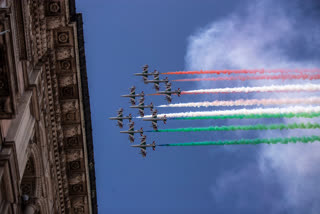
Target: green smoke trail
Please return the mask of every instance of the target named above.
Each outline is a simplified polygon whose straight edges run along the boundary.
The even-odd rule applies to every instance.
[[[269,118],[291,118],[296,117],[309,118],[318,117],[320,116],[320,112],[315,112],[307,113],[301,112],[303,113],[286,113],[264,114],[266,113],[260,114],[245,114],[229,115],[225,115],[207,116],[187,117],[178,117],[172,118],[170,119],[177,120],[189,120],[208,119],[250,119]]]
[[[183,143],[165,144],[161,144],[157,146],[194,146],[215,145],[233,145],[254,144],[275,144],[279,143],[284,144],[301,142],[304,143],[311,143],[315,141],[320,141],[320,136],[316,136],[312,135],[313,136],[307,137],[308,136],[298,137],[280,138],[260,139],[243,139],[239,140],[223,141],[213,141],[195,142]]]
[[[320,128],[320,124],[316,123],[297,123],[294,123],[290,124],[276,124],[268,125],[260,124],[254,125],[234,126],[220,126],[200,127],[193,128],[191,127],[187,128],[167,129],[163,129],[148,131],[146,132],[189,132],[210,131],[226,131],[247,130],[272,130],[279,129],[281,130],[286,129],[284,130],[293,129],[318,129]]]

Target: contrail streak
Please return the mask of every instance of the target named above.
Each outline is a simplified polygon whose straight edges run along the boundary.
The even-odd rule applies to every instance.
[[[319,91],[320,89],[320,85],[316,84],[308,84],[300,85],[302,84],[298,84],[296,85],[273,85],[269,86],[249,87],[244,87],[226,88],[206,89],[184,91],[183,90],[181,94],[202,94],[221,93],[241,93],[262,92],[288,92],[315,91]]]
[[[280,129],[278,130],[299,129],[320,129],[320,124],[316,123],[297,123],[293,123],[291,124],[275,124],[267,125],[261,124],[253,125],[233,126],[220,126],[200,127],[181,128],[173,129],[164,129],[145,131],[148,132],[190,132],[211,131],[227,131],[248,130],[273,130]]]
[[[295,98],[273,99],[249,99],[243,100],[245,99],[222,101],[215,101],[210,102],[208,101],[202,102],[198,102],[180,103],[174,104],[160,105],[156,107],[203,107],[224,106],[242,106],[263,105],[265,106],[270,105],[283,105],[302,104],[300,103],[307,104],[320,104],[320,97],[311,97],[309,98]]]
[[[320,136],[316,136],[312,135],[313,136],[293,137],[285,138],[281,138],[257,139],[243,139],[239,140],[223,141],[213,141],[195,142],[181,143],[165,144],[161,144],[157,146],[195,146],[216,145],[233,145],[254,144],[275,144],[279,143],[284,144],[301,142],[302,143],[312,143],[320,140]]]
[[[178,79],[174,80],[171,81],[177,82],[181,82],[200,81],[226,81],[239,80],[243,81],[250,80],[280,80],[278,79],[285,80],[299,79],[308,80],[315,80],[320,79],[320,74],[312,75],[307,74],[303,73],[305,74],[292,75],[288,74],[287,75],[283,74],[279,75],[267,75],[245,76],[241,76],[221,77],[201,78],[182,79]]]
[[[167,118],[182,119],[188,120],[197,119],[216,119],[239,118],[259,118],[290,117],[288,118],[295,117],[318,117],[320,114],[320,106],[313,107],[311,106],[306,107],[298,106],[291,106],[293,107],[279,108],[263,108],[249,109],[227,110],[207,111],[189,112],[171,113],[163,114],[159,114],[158,117],[162,117],[166,116]],[[147,115],[146,118],[151,117],[151,115]],[[139,118],[141,117],[136,117]]]
[[[245,70],[209,70],[189,71],[179,71],[160,73],[162,74],[169,75],[173,75],[192,74],[196,75],[199,74],[245,74],[256,74],[275,73],[280,73],[284,74],[289,73],[298,73],[303,74],[308,72],[311,73],[315,73],[320,72],[320,69],[318,69],[314,68],[316,69],[273,69],[267,70],[263,69]]]

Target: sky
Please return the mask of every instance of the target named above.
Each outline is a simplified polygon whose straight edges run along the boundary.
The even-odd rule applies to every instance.
[[[148,156],[144,159],[131,147],[126,135],[120,134],[115,122],[107,118],[116,115],[116,110],[122,106],[125,110],[124,114],[137,113],[128,108],[130,101],[119,96],[128,93],[129,87],[135,84],[138,92],[142,90],[148,93],[154,91],[150,85],[144,85],[141,78],[134,77],[133,73],[139,72],[143,64],[149,64],[150,70],[157,69],[161,72],[180,70],[221,69],[290,68],[307,68],[319,67],[320,44],[319,31],[320,3],[312,0],[227,0],[223,1],[169,0],[129,0],[91,1],[77,0],[77,11],[83,13],[86,55],[93,126],[95,161],[99,213],[121,214],[125,213],[154,214],[199,213],[203,214],[212,213],[226,214],[233,213],[268,213],[282,214],[309,213],[316,214],[320,212],[319,198],[320,188],[316,183],[320,174],[317,164],[320,160],[317,152],[320,148],[317,144],[259,145],[246,145],[210,147],[164,147],[148,152]],[[318,134],[314,131],[305,130],[283,131],[270,131],[204,132],[200,133],[147,133],[147,142],[155,140],[159,143],[178,143],[194,141],[297,136]],[[171,128],[197,126],[255,124],[259,123],[304,122],[320,122],[314,119],[259,119],[251,120],[229,119],[231,120],[169,121],[167,125],[159,124],[159,128]],[[181,83],[173,82],[173,89],[180,87],[183,90],[209,88],[299,83],[307,81],[266,81],[240,81]],[[213,95],[173,97],[173,103],[195,101],[258,98],[304,97],[311,95],[304,93],[295,94],[266,93],[260,94]],[[165,104],[164,98],[160,97],[146,97],[146,103]],[[150,124],[136,120],[136,128],[151,129]],[[159,113],[189,111],[194,109],[161,109]],[[169,79],[177,78],[169,75]]]

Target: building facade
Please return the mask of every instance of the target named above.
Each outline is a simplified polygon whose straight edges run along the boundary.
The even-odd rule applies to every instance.
[[[75,0],[0,0],[0,210],[0,214],[67,213],[97,213],[97,206],[91,120],[84,47],[82,15],[75,13]]]

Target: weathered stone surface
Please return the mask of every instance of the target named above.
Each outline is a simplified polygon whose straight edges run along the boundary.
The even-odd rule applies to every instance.
[[[7,8],[0,8],[0,31],[11,30],[0,37],[0,184],[1,189],[0,202],[0,213],[21,213],[25,212],[56,213],[97,213],[97,208],[90,109],[85,60],[82,21],[81,15],[75,13],[74,0],[29,0],[22,4],[21,0],[7,0]],[[76,62],[76,58],[80,59],[80,66]],[[83,100],[78,99],[81,93]],[[78,37],[74,38],[75,30]]]

